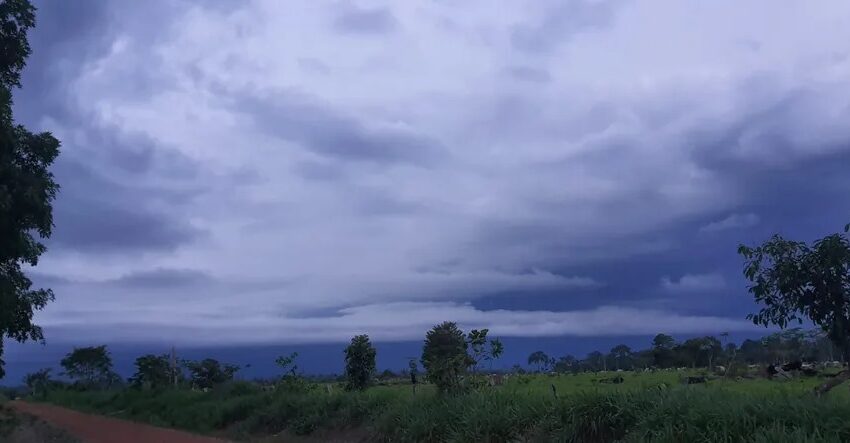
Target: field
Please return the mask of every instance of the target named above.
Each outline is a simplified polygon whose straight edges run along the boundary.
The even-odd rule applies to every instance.
[[[283,433],[287,435],[319,435],[328,432],[376,441],[451,441],[455,442],[518,441],[636,442],[641,441],[681,442],[767,442],[850,441],[850,392],[842,385],[823,398],[814,397],[810,390],[823,379],[812,377],[784,381],[716,379],[704,384],[682,385],[680,372],[661,371],[653,373],[622,373],[623,384],[605,384],[596,381],[616,374],[543,375],[510,377],[503,386],[487,387],[456,396],[439,396],[431,386],[421,386],[414,396],[410,384],[399,383],[372,387],[364,392],[348,392],[333,384],[309,384],[306,388],[266,391],[249,382],[234,382],[208,392],[181,390],[146,391],[129,389],[118,391],[85,392],[54,390],[43,400],[76,409],[241,440],[251,440]]]

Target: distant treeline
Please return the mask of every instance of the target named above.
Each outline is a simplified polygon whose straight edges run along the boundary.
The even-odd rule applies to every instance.
[[[541,351],[532,352],[529,356],[527,362],[532,371],[579,372],[609,370],[632,370],[636,369],[684,367],[701,367],[730,366],[736,364],[776,364],[790,361],[819,362],[842,360],[843,354],[822,331],[794,328],[770,334],[758,340],[746,339],[739,345],[728,340],[728,334],[724,333],[714,336],[705,336],[678,342],[670,335],[660,334],[655,336],[649,348],[636,351],[623,344],[615,346],[606,353],[594,351],[581,358],[566,354],[560,357],[550,356]],[[525,369],[517,365],[513,370],[520,371]]]

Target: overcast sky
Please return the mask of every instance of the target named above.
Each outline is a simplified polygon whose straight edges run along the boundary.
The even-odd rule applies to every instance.
[[[55,205],[56,231],[40,264],[31,273],[38,284],[53,288],[58,299],[36,317],[51,341],[109,340],[198,344],[339,342],[363,332],[380,341],[419,339],[434,324],[447,319],[507,337],[720,333],[753,329],[744,317],[753,307],[742,276],[737,244],[761,242],[776,232],[806,241],[839,230],[850,218],[850,2],[842,1],[492,1],[81,1],[40,1],[37,26],[30,36],[34,52],[16,97],[16,119],[34,129],[52,131],[63,143],[54,171],[62,189]]]

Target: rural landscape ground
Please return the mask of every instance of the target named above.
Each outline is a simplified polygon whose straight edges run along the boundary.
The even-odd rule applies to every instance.
[[[644,2],[627,0],[465,1],[210,1],[0,0],[0,443],[426,442],[725,443],[850,443],[850,28],[848,1]]]
[[[223,439],[245,441],[445,441],[468,442],[545,441],[604,442],[624,441],[697,442],[840,442],[850,440],[850,392],[845,388],[836,388],[820,399],[811,392],[829,376],[799,376],[772,380],[754,374],[727,378],[709,375],[705,383],[687,384],[689,378],[701,378],[707,372],[692,369],[649,372],[615,371],[558,375],[524,374],[506,377],[500,386],[488,386],[452,396],[440,395],[432,385],[422,385],[415,394],[408,380],[396,379],[360,392],[347,392],[340,383],[307,383],[298,387],[279,385],[273,389],[249,382],[229,382],[207,392],[175,389],[147,390],[129,389],[89,391],[62,389],[49,391],[42,397],[27,397],[27,404],[36,408],[43,402],[94,414],[172,428]]]

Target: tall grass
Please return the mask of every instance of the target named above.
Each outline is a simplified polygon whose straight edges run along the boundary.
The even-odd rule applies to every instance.
[[[321,429],[365,429],[374,441],[399,442],[432,441],[461,442],[542,441],[586,442],[684,442],[765,442],[850,441],[850,399],[841,391],[818,400],[807,391],[817,380],[783,383],[762,381],[714,382],[710,385],[683,386],[676,383],[660,384],[676,380],[667,376],[633,376],[620,386],[592,384],[589,377],[538,378],[455,396],[441,396],[426,388],[414,397],[408,387],[376,387],[363,392],[317,389],[301,392],[264,392],[247,383],[236,383],[207,393],[186,391],[52,392],[47,400],[76,408],[205,433],[226,431],[233,439],[286,432],[305,435]],[[550,389],[556,385],[557,399]]]

